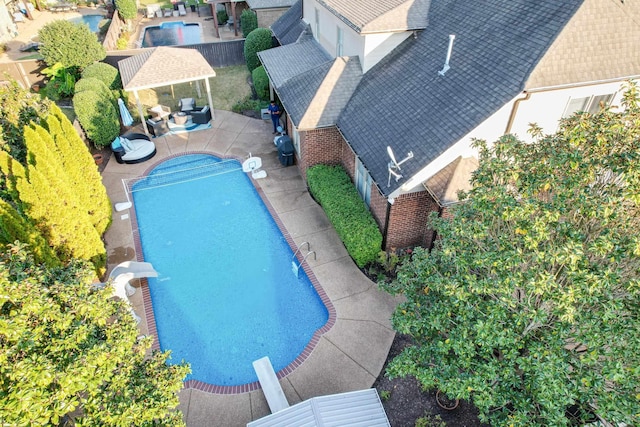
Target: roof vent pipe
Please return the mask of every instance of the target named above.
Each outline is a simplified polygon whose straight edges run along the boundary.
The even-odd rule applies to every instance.
[[[452,51],[453,44],[455,37],[456,36],[452,34],[450,35],[449,36],[449,42],[448,49],[444,66],[443,67],[438,73],[439,75],[444,76],[445,74],[449,69],[450,68],[449,63]]]

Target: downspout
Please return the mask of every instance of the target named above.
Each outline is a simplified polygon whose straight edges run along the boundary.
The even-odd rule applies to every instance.
[[[517,99],[514,102],[507,124],[506,128],[504,133],[505,135],[511,133],[511,129],[516,116],[517,112],[520,102],[524,101],[529,100],[531,96],[531,92],[526,92],[525,96]]]
[[[385,221],[383,233],[382,249],[386,251],[387,236],[389,227],[389,223],[391,207],[393,203],[393,202],[388,199],[387,200],[387,207],[385,217]],[[394,200],[396,199],[392,199],[390,200]]]

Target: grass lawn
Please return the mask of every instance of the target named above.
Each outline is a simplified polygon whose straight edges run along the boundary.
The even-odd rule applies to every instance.
[[[231,111],[234,105],[251,95],[251,89],[247,81],[249,74],[245,65],[235,66],[215,69],[216,77],[209,79],[214,109]],[[195,98],[197,107],[208,104],[205,84],[202,80],[192,82],[154,88],[140,91],[139,94],[141,103],[147,108],[160,104],[170,107],[172,111],[178,110],[178,103],[181,98]],[[137,109],[133,96],[129,96],[129,109],[133,114]],[[200,96],[198,96],[198,84],[200,88]]]

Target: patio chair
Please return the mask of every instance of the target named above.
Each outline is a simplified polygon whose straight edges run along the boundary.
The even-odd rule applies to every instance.
[[[171,114],[171,110],[168,106],[160,105],[156,105],[156,106],[149,108],[148,111],[152,114],[152,118],[156,120],[168,118]]]
[[[146,123],[150,132],[154,137],[158,137],[170,132],[170,130],[167,124],[167,121],[163,119],[147,119]]]
[[[169,8],[165,8],[164,11],[164,17],[171,17],[173,13],[173,9]]]
[[[206,124],[210,122],[212,118],[211,110],[207,104],[206,106],[192,110],[191,114],[192,122],[196,124]]]
[[[196,107],[195,99],[193,98],[182,98],[179,102],[178,106],[181,112],[184,112],[189,113],[195,109]]]
[[[187,13],[185,8],[184,5],[185,4],[179,3],[178,6],[179,16],[186,16]]]

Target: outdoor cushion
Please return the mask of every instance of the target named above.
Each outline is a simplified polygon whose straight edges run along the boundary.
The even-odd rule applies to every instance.
[[[179,101],[179,105],[180,111],[185,112],[189,112],[195,109],[195,99],[193,98],[183,98]]]

